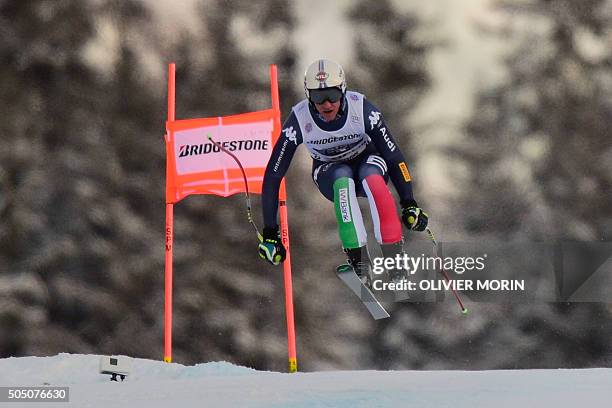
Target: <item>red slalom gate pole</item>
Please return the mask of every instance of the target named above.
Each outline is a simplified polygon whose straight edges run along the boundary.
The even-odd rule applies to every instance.
[[[165,281],[164,314],[164,362],[170,363],[172,360],[172,303],[173,279],[173,203],[168,202],[168,196],[166,193],[166,215],[165,238]],[[168,73],[168,114],[167,119],[169,123],[175,121],[175,64],[170,62]],[[166,170],[166,189],[168,189],[169,177],[170,177],[169,162],[167,157]],[[171,134],[166,128],[166,143],[170,143]]]
[[[292,287],[291,257],[290,252],[290,245],[288,227],[288,215],[286,201],[282,199],[279,203],[279,209],[281,225],[281,240],[286,249],[286,258],[283,263],[285,292],[285,300],[287,327],[288,343],[288,353],[289,373],[297,372],[297,358],[296,343]],[[284,178],[281,185],[281,191],[285,190]]]
[[[286,194],[285,179],[282,179],[279,194],[279,207],[281,240],[286,249],[286,258],[283,264],[284,274],[285,300],[288,343],[288,368],[290,373],[298,372],[295,329],[294,312],[292,289],[292,281],[291,260],[286,199]],[[278,82],[277,69],[276,65],[271,65],[270,69],[272,108],[278,113],[275,116],[274,125],[276,140],[281,130],[280,115],[280,108]]]

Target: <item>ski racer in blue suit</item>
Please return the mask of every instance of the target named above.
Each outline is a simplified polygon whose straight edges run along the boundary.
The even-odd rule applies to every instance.
[[[276,266],[285,259],[286,253],[280,238],[277,218],[279,189],[281,181],[288,169],[297,147],[303,143],[313,159],[312,178],[321,193],[334,204],[340,239],[349,263],[366,285],[371,283],[371,264],[367,249],[367,237],[357,197],[367,197],[370,205],[375,235],[385,257],[392,257],[402,252],[403,239],[400,220],[395,202],[386,184],[389,178],[400,196],[401,219],[409,230],[423,231],[427,226],[428,216],[418,205],[413,196],[412,181],[404,156],[391,134],[380,111],[360,93],[347,91],[344,72],[341,66],[333,61],[322,59],[314,62],[307,68],[304,81],[306,99],[295,105],[282,127],[282,132],[274,148],[265,172],[262,195],[263,217],[264,221],[263,240],[259,245],[260,256]],[[403,278],[404,271],[390,270],[391,279],[395,281]]]

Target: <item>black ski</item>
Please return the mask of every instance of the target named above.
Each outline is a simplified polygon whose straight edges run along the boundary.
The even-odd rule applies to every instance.
[[[391,317],[388,313],[376,298],[367,286],[363,284],[354,270],[353,267],[347,264],[342,264],[335,269],[338,276],[364,304],[374,319],[377,320]]]

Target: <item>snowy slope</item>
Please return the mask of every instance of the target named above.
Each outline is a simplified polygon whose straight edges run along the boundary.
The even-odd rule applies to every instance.
[[[0,359],[0,386],[66,385],[70,387],[70,403],[44,404],[53,407],[165,407],[422,407],[496,407],[568,407],[585,406],[590,408],[610,406],[612,399],[612,369],[491,371],[470,372],[462,371],[355,371],[288,374],[258,371],[222,362],[208,363],[190,367],[147,360],[137,359],[133,360],[133,373],[125,382],[111,383],[108,376],[98,374],[99,356],[62,354],[52,357],[35,357]],[[13,407],[20,406],[31,407],[44,405],[31,403],[13,404],[0,403],[0,406]]]

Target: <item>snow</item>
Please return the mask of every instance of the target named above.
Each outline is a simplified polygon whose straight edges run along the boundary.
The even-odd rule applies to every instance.
[[[450,407],[454,408],[469,407],[566,407],[587,406],[591,408],[609,406],[612,395],[612,369],[481,371],[335,371],[291,374],[259,371],[225,362],[214,362],[190,366],[134,358],[131,375],[123,382],[110,382],[109,376],[98,373],[100,356],[88,355],[59,354],[51,357],[29,357],[0,359],[0,386],[68,386],[70,390],[70,403],[44,404],[54,407],[183,407],[335,407]],[[8,407],[30,407],[44,405],[28,403],[1,403]]]

